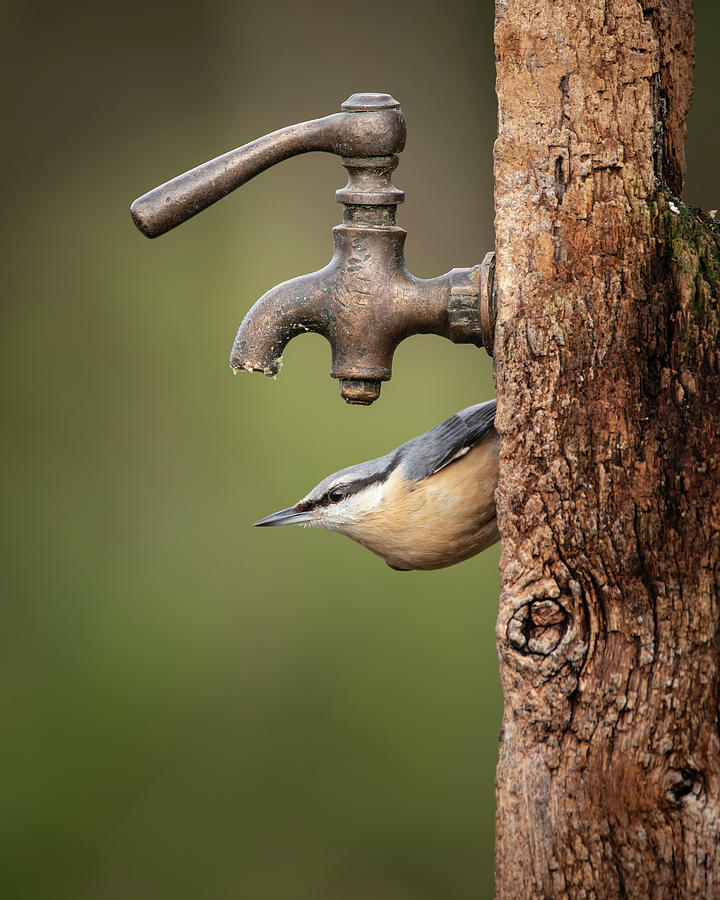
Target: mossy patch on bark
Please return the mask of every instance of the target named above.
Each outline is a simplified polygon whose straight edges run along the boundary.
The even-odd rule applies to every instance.
[[[711,216],[696,208],[690,207],[667,191],[659,191],[656,201],[660,227],[658,237],[664,247],[663,260],[669,272],[678,300],[677,307],[681,322],[682,345],[680,349],[680,362],[689,363],[702,348],[720,348],[720,224]]]

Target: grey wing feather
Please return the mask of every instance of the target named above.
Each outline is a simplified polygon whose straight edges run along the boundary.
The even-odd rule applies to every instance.
[[[403,473],[410,481],[418,481],[428,477],[450,463],[465,451],[479,442],[484,435],[493,428],[496,411],[496,399],[469,407],[455,414],[428,432],[415,438],[398,448]]]

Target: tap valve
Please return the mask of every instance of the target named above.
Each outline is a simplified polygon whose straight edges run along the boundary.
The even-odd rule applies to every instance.
[[[138,229],[148,237],[157,237],[187,220],[274,164],[307,151],[323,151],[338,155],[348,173],[347,185],[336,192],[336,200],[343,205],[343,223],[334,228],[334,255],[326,268],[279,285],[262,296],[242,322],[229,360],[233,370],[261,371],[270,376],[278,373],[283,348],[296,335],[306,331],[322,333],[332,347],[331,375],[340,380],[340,393],[348,403],[368,405],[378,398],[382,381],[390,380],[393,350],[407,335],[436,332],[456,342],[471,342],[491,350],[495,318],[491,253],[480,266],[456,270],[434,279],[417,279],[407,271],[404,261],[405,231],[396,225],[396,208],[405,196],[390,180],[405,142],[406,124],[399,103],[387,93],[355,93],[342,105],[340,113],[283,128],[199,166],[146,193],[132,204],[131,215]]]

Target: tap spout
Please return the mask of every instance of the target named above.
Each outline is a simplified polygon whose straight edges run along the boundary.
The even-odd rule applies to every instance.
[[[256,302],[242,322],[232,349],[230,365],[234,371],[260,372],[271,377],[276,376],[281,368],[283,350],[291,339],[302,333],[320,333],[331,341],[331,333],[328,328],[322,305],[318,302],[324,278],[332,266],[332,262],[322,270],[284,282],[271,289]]]

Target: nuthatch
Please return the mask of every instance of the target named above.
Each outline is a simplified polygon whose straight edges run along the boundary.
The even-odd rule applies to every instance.
[[[255,526],[273,526],[297,523],[339,532],[348,536],[383,558],[391,568],[400,570],[435,569],[458,563],[478,553],[498,540],[494,494],[497,485],[500,438],[494,428],[496,404],[495,399],[464,409],[426,433],[414,438],[382,457],[341,470],[323,480],[294,506],[275,513],[255,522]]]

